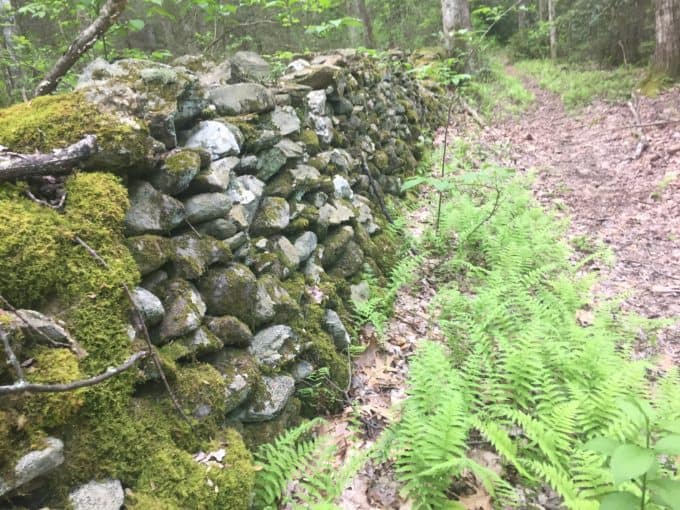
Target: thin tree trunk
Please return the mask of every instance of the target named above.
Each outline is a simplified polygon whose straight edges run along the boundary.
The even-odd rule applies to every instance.
[[[546,21],[547,19],[547,0],[538,0],[538,17],[539,21]]]
[[[40,83],[36,89],[35,94],[37,96],[48,94],[54,91],[63,77],[82,56],[87,51],[95,44],[98,39],[104,35],[107,31],[117,20],[127,6],[128,0],[106,0],[100,11],[99,15],[87,28],[83,30],[73,42],[65,53],[57,62],[53,68]]]
[[[455,48],[456,31],[471,28],[471,20],[468,0],[441,0],[442,10],[443,29],[444,39],[444,45],[447,51],[451,51]]]
[[[521,0],[518,5],[518,26],[519,30],[527,29],[528,25],[527,6],[527,0]]]
[[[654,67],[672,77],[680,77],[680,0],[656,0],[656,49],[654,57]]]
[[[556,4],[558,0],[548,0],[548,20],[550,24],[550,49],[551,59],[555,60],[557,57],[557,37],[556,14]]]
[[[364,34],[366,47],[371,48],[375,48],[376,44],[374,35],[372,18],[369,11],[367,6],[365,0],[356,0],[356,5],[361,19],[363,23],[364,29]]]
[[[12,63],[12,66],[7,66],[7,71],[8,81],[11,88],[10,93],[17,89],[21,91],[24,102],[27,98],[24,86],[23,72],[15,51],[14,42],[17,28],[15,22],[13,12],[13,8],[10,0],[0,0],[0,20],[3,26],[2,31],[4,43],[9,59]]]

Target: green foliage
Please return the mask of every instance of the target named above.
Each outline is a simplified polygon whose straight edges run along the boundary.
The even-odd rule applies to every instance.
[[[534,94],[525,87],[520,78],[506,72],[499,58],[491,57],[488,66],[478,71],[474,78],[463,90],[464,94],[472,99],[483,116],[490,119],[495,115],[515,115],[521,113],[534,103],[535,99]]]

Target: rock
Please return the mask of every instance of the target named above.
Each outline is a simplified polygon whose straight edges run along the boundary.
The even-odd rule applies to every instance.
[[[193,196],[184,201],[184,205],[186,213],[187,219],[190,223],[199,223],[219,218],[226,216],[232,206],[232,202],[225,193],[206,193]]]
[[[312,284],[318,284],[324,271],[323,267],[317,264],[316,257],[312,255],[307,261],[304,267],[303,272],[305,276],[306,281]]]
[[[351,101],[343,97],[341,97],[332,101],[333,108],[335,115],[347,115],[347,116],[352,114],[354,110],[354,106]]]
[[[37,311],[24,309],[18,310],[14,313],[8,313],[5,315],[4,311],[0,308],[0,329],[5,329],[11,331],[19,331],[21,334],[20,341],[26,340],[44,344],[46,340],[53,342],[65,344],[72,344],[75,342],[66,329],[65,324],[49,317]]]
[[[265,387],[265,396],[260,399],[258,399],[249,406],[243,417],[243,422],[260,422],[272,420],[280,414],[295,391],[295,380],[289,376],[284,375],[273,377],[264,377],[263,380]]]
[[[353,219],[355,215],[351,208],[343,204],[336,201],[334,205],[330,203],[325,204],[319,209],[318,224],[323,228],[327,228],[330,226],[337,226],[348,222]]]
[[[345,351],[351,344],[351,338],[338,314],[333,310],[327,309],[325,313],[324,322],[324,326],[333,339],[336,347],[340,351]]]
[[[277,147],[273,147],[260,154],[257,165],[257,177],[263,181],[267,181],[272,177],[278,173],[281,168],[285,165],[288,159],[284,151]]]
[[[232,179],[227,194],[233,206],[228,217],[243,229],[248,229],[253,221],[261,202],[264,191],[265,183],[251,175],[245,175]]]
[[[133,257],[142,276],[149,274],[163,266],[169,259],[169,243],[166,238],[154,235],[145,235],[141,236],[131,237],[126,240],[127,246]]]
[[[354,194],[350,185],[348,181],[343,177],[339,175],[333,176],[333,183],[335,191],[335,197],[338,198],[351,200]]]
[[[282,286],[278,278],[269,274],[261,276],[257,283],[257,298],[253,314],[255,326],[259,326],[273,321],[284,322],[289,320],[300,312],[299,306]]]
[[[249,239],[248,235],[244,232],[239,232],[239,233],[226,240],[225,241],[233,253],[234,252],[248,243]]]
[[[245,266],[241,264],[233,263],[224,268],[211,269],[200,279],[199,288],[207,304],[208,313],[214,316],[233,315],[252,327],[254,321],[253,316],[257,298],[257,280],[254,274]]]
[[[165,314],[165,311],[161,300],[151,292],[141,287],[138,287],[133,290],[132,295],[134,304],[140,312],[147,326],[154,326],[161,322]]]
[[[166,233],[181,225],[185,218],[185,211],[182,203],[158,191],[150,183],[143,181],[136,181],[129,188],[130,206],[125,218],[125,225],[126,235],[131,236],[146,234],[157,234]]]
[[[281,140],[281,136],[272,130],[265,129],[257,132],[257,137],[250,140],[247,144],[246,149],[250,152],[258,153],[270,148],[277,144]]]
[[[176,195],[186,190],[194,178],[199,172],[201,164],[200,156],[196,151],[188,150],[175,150],[166,157],[160,170],[150,177],[150,183],[158,190],[169,195]]]
[[[241,75],[246,78],[258,81],[263,81],[269,78],[272,72],[270,64],[259,55],[257,53],[249,51],[239,51],[233,55],[230,59],[233,65],[237,67]]]
[[[380,231],[380,227],[375,223],[375,219],[372,211],[370,207],[370,200],[363,196],[355,194],[351,205],[357,210],[357,221],[364,226],[369,235],[373,235]]]
[[[252,174],[256,173],[258,164],[258,160],[257,156],[253,155],[246,155],[241,158],[239,165],[237,169],[239,174]]]
[[[69,501],[73,510],[120,510],[124,504],[125,496],[121,482],[117,480],[108,479],[101,482],[96,481],[92,481],[79,487],[69,494]]]
[[[316,234],[312,232],[304,232],[295,239],[294,245],[299,257],[300,261],[303,262],[307,260],[312,254],[317,247],[318,241]]]
[[[201,327],[187,335],[176,339],[160,348],[161,353],[167,358],[176,361],[186,359],[192,359],[199,356],[204,356],[216,353],[223,349],[224,345],[220,339],[205,327]]]
[[[247,347],[252,343],[253,335],[249,327],[237,318],[232,316],[224,316],[220,317],[212,317],[207,319],[206,325],[209,330],[222,341],[225,346],[243,347]]]
[[[237,136],[232,128],[223,122],[210,120],[200,122],[193,130],[182,134],[181,141],[186,148],[204,149],[209,152],[213,160],[217,160],[229,156],[236,156],[240,154],[240,147]]]
[[[226,85],[210,90],[209,95],[210,100],[215,106],[219,115],[235,116],[254,113],[264,113],[273,110],[275,106],[274,97],[272,91],[259,84],[253,83],[241,83],[233,85]]]
[[[167,283],[162,300],[166,312],[159,329],[160,342],[164,343],[172,339],[187,335],[199,328],[206,311],[206,306],[200,294],[192,284],[185,280],[175,279]]]
[[[14,466],[13,474],[11,478],[7,480],[0,479],[0,496],[33,480],[39,477],[50,473],[60,466],[64,461],[64,457],[63,453],[64,447],[63,442],[57,438],[47,437],[45,440],[45,448],[31,451],[20,458]]]
[[[286,138],[282,140],[275,145],[276,148],[280,149],[287,159],[298,159],[304,157],[304,147],[300,144],[291,140]]]
[[[290,271],[294,271],[299,265],[301,261],[295,246],[284,236],[280,236],[274,240],[272,248],[277,255],[282,264]]]
[[[275,325],[258,332],[253,338],[249,351],[260,363],[273,368],[279,367],[295,359],[301,350],[300,343],[296,334],[288,325]]]
[[[284,137],[299,133],[301,128],[301,122],[294,108],[290,106],[284,106],[278,107],[271,113],[270,121],[277,130],[280,136]]]
[[[370,298],[370,287],[367,281],[361,281],[360,283],[350,286],[350,290],[351,300],[354,303],[362,303],[368,301]]]
[[[348,278],[358,273],[362,270],[365,257],[362,249],[356,242],[350,241],[347,245],[344,252],[333,268],[328,272],[331,276],[343,278]]]
[[[314,159],[319,162],[318,168],[325,173],[334,174],[338,173],[348,175],[351,173],[355,166],[354,158],[346,151],[342,149],[334,149],[332,150],[323,152],[318,154]]]
[[[347,245],[354,237],[354,229],[349,226],[345,226],[329,237],[324,242],[324,247],[323,254],[321,258],[321,263],[325,270],[327,269],[338,261],[344,252]]]
[[[251,225],[251,231],[254,236],[268,236],[280,232],[286,228],[290,221],[290,208],[288,203],[285,199],[277,197],[265,197],[262,202],[258,211]]]
[[[190,185],[189,191],[193,194],[215,192],[224,192],[228,189],[230,182],[233,173],[240,163],[240,159],[235,157],[228,157],[216,161],[211,164],[209,168],[199,173]]]
[[[154,294],[158,296],[164,292],[165,286],[169,280],[169,276],[167,272],[162,270],[158,270],[146,276],[142,281],[141,286]]]
[[[301,59],[297,59],[288,64],[286,70],[286,74],[288,75],[302,71],[307,68],[311,65],[307,60]]]
[[[194,280],[200,277],[207,269],[211,265],[218,262],[223,263],[228,263],[231,259],[231,251],[226,243],[217,240],[209,237],[199,238],[194,234],[184,234],[184,235],[173,237],[170,241],[170,259],[172,262],[173,276],[184,279],[190,280]]]
[[[268,183],[265,189],[265,194],[287,198],[296,193],[298,196],[312,190],[316,189],[321,184],[321,174],[316,168],[306,165],[299,165],[293,168],[284,170],[278,176]]]
[[[210,236],[219,240],[224,240],[236,235],[238,231],[238,227],[232,220],[228,219],[219,218],[201,224],[195,227],[200,234]],[[234,249],[229,245],[232,250]]]
[[[301,360],[292,367],[291,374],[294,378],[296,382],[301,382],[312,374],[315,370],[312,364],[305,360]]]
[[[226,349],[216,355],[208,362],[213,366],[223,375],[227,388],[225,394],[225,412],[229,413],[234,410],[246,401],[255,386],[261,386],[261,378],[256,359],[246,351],[238,349]]]
[[[324,89],[334,84],[337,77],[341,70],[341,68],[331,65],[308,65],[306,66],[298,64],[299,69],[282,77],[282,81],[291,81],[297,84],[311,87],[313,89]]]

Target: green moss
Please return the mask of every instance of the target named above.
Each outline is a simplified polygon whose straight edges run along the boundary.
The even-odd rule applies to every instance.
[[[136,485],[136,494],[152,495],[158,508],[198,508],[228,510],[247,510],[250,505],[250,496],[254,481],[254,470],[251,457],[237,432],[232,430],[227,430],[223,448],[227,454],[221,463],[212,462],[207,465],[198,463],[189,454],[178,449],[166,449],[160,450],[147,460],[146,466]]]
[[[299,139],[306,147],[308,152],[313,155],[320,151],[320,141],[318,136],[315,131],[309,129],[305,129],[300,133]]]
[[[181,175],[192,171],[201,167],[201,160],[200,156],[196,151],[190,150],[180,150],[172,153],[164,160],[164,169],[171,174],[176,175]]]
[[[187,415],[194,415],[199,407],[206,406],[211,409],[211,415],[222,417],[225,413],[225,394],[227,390],[225,381],[221,374],[213,367],[207,364],[196,364],[196,365],[184,367],[178,370],[176,376],[176,389],[179,400]]]
[[[47,152],[53,149],[67,146],[81,140],[85,135],[92,134],[97,135],[97,141],[101,154],[91,159],[106,168],[141,165],[146,167],[153,145],[146,127],[140,124],[139,128],[123,123],[113,115],[101,112],[96,106],[87,101],[83,93],[73,92],[66,94],[39,97],[25,103],[18,104],[0,111],[0,143],[15,152],[28,153],[36,151]]]
[[[254,141],[258,139],[260,132],[256,124],[258,116],[254,114],[250,114],[248,115],[223,117],[223,120],[236,127],[240,130],[244,137],[244,141],[243,145],[247,147],[251,145]]]
[[[389,167],[389,158],[387,154],[383,151],[377,151],[373,157],[373,161],[375,165],[380,171],[386,171]]]

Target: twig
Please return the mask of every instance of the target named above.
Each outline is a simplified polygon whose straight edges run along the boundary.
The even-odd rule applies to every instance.
[[[151,357],[174,407],[183,419],[193,428],[191,422],[182,409],[168,381],[157,353],[153,345],[143,316],[141,311],[135,302],[132,293],[126,283],[121,284],[131,305],[134,313],[133,314],[134,325],[137,332],[141,332],[148,347]],[[84,248],[99,264],[108,269],[109,267],[105,260],[101,258],[97,252],[77,235],[72,239]]]
[[[62,208],[65,202],[66,198],[66,193],[64,193],[56,204],[53,204],[45,200],[40,199],[35,196],[30,190],[26,190],[25,193],[28,198],[37,203],[44,206],[57,210]]]
[[[146,357],[148,353],[145,351],[140,351],[133,355],[121,365],[114,368],[109,368],[104,372],[88,379],[80,380],[69,383],[53,384],[37,384],[27,383],[22,378],[17,384],[6,386],[0,386],[0,395],[5,395],[23,393],[60,393],[67,392],[82,388],[96,385],[109,379],[131,368],[137,361]],[[4,343],[6,334],[0,331]]]
[[[649,144],[641,128],[635,128],[638,135],[639,139],[635,152],[633,156],[633,160],[639,159],[642,154]],[[634,105],[632,100],[627,103],[629,108],[633,115],[636,125],[640,125],[641,121],[637,110]],[[633,99],[636,99],[635,95],[633,93]]]
[[[499,206],[500,202],[501,194],[501,189],[496,187],[496,196],[494,204],[492,209],[490,213],[473,229],[467,234],[465,238],[461,244],[466,244],[473,234],[477,232],[485,223],[491,219],[496,212]]]
[[[197,231],[193,224],[187,219],[184,219],[185,222],[197,237],[200,239],[202,238],[201,234]]]
[[[22,387],[26,384],[25,379],[25,375],[23,369],[20,364],[14,352],[11,347],[9,340],[9,336],[4,330],[0,329],[0,335],[7,358],[7,362],[14,368],[15,374],[19,381],[14,386]]]
[[[390,224],[393,224],[394,222],[386,207],[382,197],[379,193],[377,187],[373,178],[370,172],[364,152],[362,150],[362,168],[364,172],[368,177],[370,186],[374,196],[375,196],[384,215]]]
[[[445,129],[442,160],[441,167],[441,171],[440,175],[442,179],[445,177],[445,169],[447,152],[448,144],[448,135],[451,122],[452,111],[453,107],[453,98],[450,99],[447,118],[447,123]],[[439,191],[438,204],[436,222],[436,232],[438,235],[439,232],[441,215],[441,211],[443,199],[443,192]]]

